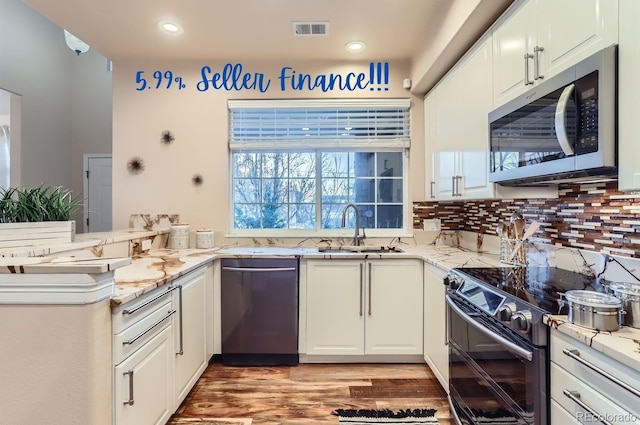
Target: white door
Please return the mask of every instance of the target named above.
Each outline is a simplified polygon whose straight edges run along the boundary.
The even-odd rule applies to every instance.
[[[112,230],[112,159],[111,155],[85,155],[85,224],[85,232],[95,232],[108,231]]]

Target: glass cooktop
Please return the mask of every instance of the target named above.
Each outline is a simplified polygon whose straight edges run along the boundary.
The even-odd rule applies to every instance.
[[[455,268],[456,272],[464,276],[468,276],[478,281],[496,288],[553,314],[568,314],[568,309],[567,305],[560,310],[558,302],[559,294],[571,290],[590,290],[600,292],[605,292],[604,284],[606,280],[553,267],[535,267],[523,267],[515,268],[509,267],[475,268]]]

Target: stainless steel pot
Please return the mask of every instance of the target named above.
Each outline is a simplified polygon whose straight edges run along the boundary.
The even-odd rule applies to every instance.
[[[593,291],[583,290],[571,290],[561,295],[559,302],[561,307],[566,303],[569,307],[568,319],[571,323],[591,329],[605,331],[614,331],[619,329],[621,320],[620,316],[624,314],[621,301],[612,295]]]
[[[622,308],[626,311],[623,322],[625,325],[640,329],[640,284],[637,283],[614,282],[609,285],[609,289],[615,297],[621,300],[622,304]]]

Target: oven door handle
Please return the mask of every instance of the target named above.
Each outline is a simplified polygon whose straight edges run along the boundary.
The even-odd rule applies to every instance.
[[[532,352],[522,348],[509,340],[484,327],[471,317],[455,303],[451,296],[447,294],[445,297],[448,305],[470,325],[483,334],[506,348],[507,350],[521,358],[525,359],[532,362],[533,356]]]
[[[570,156],[575,155],[575,151],[568,138],[567,130],[565,122],[568,104],[575,88],[575,84],[571,84],[564,89],[560,97],[556,107],[555,118],[555,128],[559,144],[565,155]]]

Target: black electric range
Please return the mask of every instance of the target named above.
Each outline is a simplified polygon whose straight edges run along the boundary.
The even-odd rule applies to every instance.
[[[558,301],[561,293],[571,290],[590,290],[603,292],[606,280],[558,268],[533,266],[534,267],[504,267],[458,268],[451,269],[445,282],[449,287],[448,292],[456,295],[475,307],[485,315],[518,333],[522,337],[537,345],[546,345],[547,338],[546,325],[542,325],[542,315],[547,314],[568,314],[567,306],[561,307]]]

